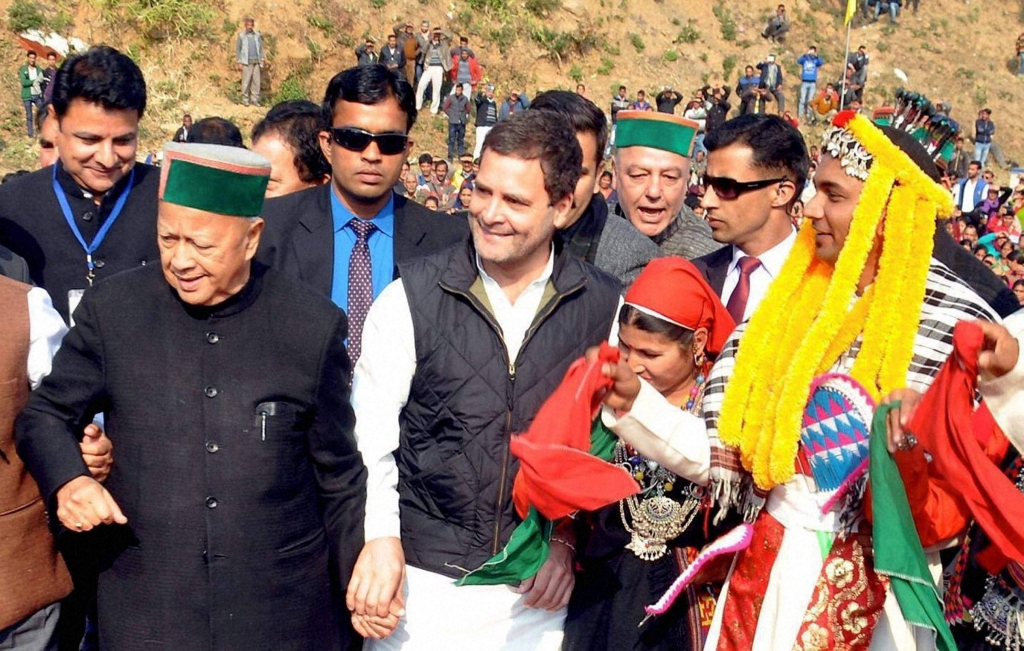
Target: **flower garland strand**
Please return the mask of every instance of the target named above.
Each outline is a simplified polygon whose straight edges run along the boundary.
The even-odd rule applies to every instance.
[[[863,116],[855,116],[842,125],[871,156],[871,167],[851,223],[851,230],[834,270],[814,258],[814,231],[809,223],[802,228],[792,254],[749,324],[737,354],[734,372],[725,392],[718,428],[722,443],[739,449],[743,466],[752,472],[755,485],[764,491],[791,478],[799,443],[800,421],[812,377],[828,370],[862,333],[866,342],[856,358],[853,376],[880,394],[904,384],[919,320],[919,311],[902,309],[922,302],[929,263],[935,216],[947,216],[952,210],[952,198],[924,174],[909,157]],[[875,281],[850,309],[883,215],[887,217]],[[807,329],[796,327],[802,322],[811,324]]]

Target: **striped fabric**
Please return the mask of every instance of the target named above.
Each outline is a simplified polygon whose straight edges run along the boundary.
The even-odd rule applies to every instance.
[[[998,315],[967,285],[946,266],[932,257],[927,279],[924,301],[921,307],[919,327],[914,345],[912,362],[907,374],[907,387],[923,392],[929,387],[953,349],[952,340],[954,326],[961,320],[999,321]],[[718,503],[719,509],[714,521],[721,521],[730,509],[738,510],[747,521],[752,521],[764,505],[767,494],[755,489],[751,475],[741,466],[738,450],[726,446],[719,440],[717,425],[727,383],[734,370],[736,352],[747,325],[746,321],[738,327],[725,346],[709,376],[703,406],[711,450],[710,482],[712,499]],[[849,374],[861,345],[859,337],[851,347],[830,369],[830,373]]]

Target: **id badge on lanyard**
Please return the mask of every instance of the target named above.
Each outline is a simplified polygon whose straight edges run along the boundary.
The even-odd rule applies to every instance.
[[[135,168],[131,170],[127,184],[116,201],[110,213],[91,242],[87,243],[76,222],[67,199],[66,194],[57,179],[57,171],[58,165],[54,165],[52,183],[54,192],[65,219],[75,237],[85,252],[87,269],[86,280],[87,286],[91,287],[95,278],[94,269],[93,253],[98,249],[123,210],[133,186]],[[70,290],[69,295],[69,315],[73,312],[81,298],[80,294],[75,297],[71,296],[76,292],[81,292],[85,290]]]

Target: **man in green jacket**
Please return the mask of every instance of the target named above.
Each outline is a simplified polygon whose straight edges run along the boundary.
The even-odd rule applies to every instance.
[[[34,139],[34,125],[33,106],[38,111],[42,102],[42,82],[44,78],[43,71],[36,64],[37,54],[30,50],[27,54],[27,64],[22,66],[19,70],[19,77],[21,88],[21,96],[26,114],[27,136]]]

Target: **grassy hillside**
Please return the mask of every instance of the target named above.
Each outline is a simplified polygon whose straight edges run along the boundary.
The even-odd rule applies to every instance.
[[[221,115],[249,130],[262,109],[235,104],[239,83],[232,59],[234,38],[245,13],[253,13],[267,43],[270,62],[264,76],[267,101],[304,96],[318,102],[329,77],[354,62],[353,46],[366,36],[384,37],[396,22],[426,20],[467,36],[500,95],[510,87],[526,88],[531,97],[538,89],[587,85],[587,94],[605,108],[614,87],[645,88],[651,93],[668,84],[687,94],[704,83],[734,83],[745,65],[758,62],[771,51],[779,55],[787,72],[787,106],[795,110],[798,79],[795,58],[814,42],[825,60],[824,79],[839,77],[846,34],[841,17],[846,0],[799,0],[787,2],[793,26],[786,45],[767,42],[758,35],[775,2],[771,0],[515,0],[292,0],[286,3],[263,0],[231,0],[216,4],[198,0],[12,0],[0,0],[0,24],[7,36],[0,40],[0,62],[9,82],[0,87],[0,171],[31,167],[35,148],[25,135],[15,73],[24,60],[11,27],[22,26],[27,18],[90,43],[108,43],[129,52],[140,63],[149,84],[150,106],[142,124],[142,152],[154,151],[172,134],[185,110],[196,116]],[[1024,29],[1024,0],[996,3],[968,0],[924,0],[919,15],[904,14],[896,27],[885,17],[873,24],[854,23],[852,45],[866,44],[871,58],[866,104],[876,106],[902,84],[892,72],[897,66],[910,77],[909,87],[953,104],[953,118],[972,126],[976,110],[989,105],[998,128],[997,138],[1012,159],[1024,160],[1024,129],[1018,128],[1017,107],[1024,103],[1024,79],[1016,77],[1015,36]],[[443,151],[445,122],[424,112],[414,132],[418,150]]]

